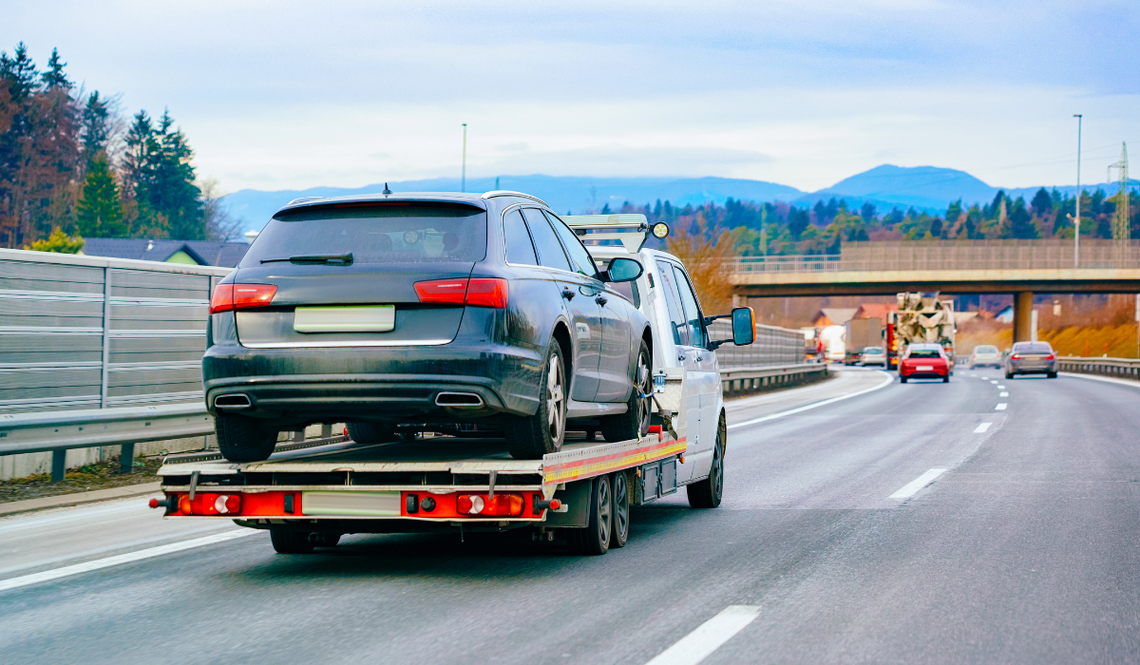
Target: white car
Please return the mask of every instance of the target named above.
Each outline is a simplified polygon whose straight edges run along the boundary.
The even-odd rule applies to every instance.
[[[1003,356],[996,346],[990,345],[979,345],[974,348],[973,352],[969,355],[968,366],[972,369],[978,367],[992,367],[998,369],[1003,368]]]
[[[887,365],[887,360],[885,350],[881,347],[867,347],[863,349],[858,365],[863,366],[881,366],[885,368]]]
[[[727,426],[718,363],[715,349],[724,343],[751,344],[755,334],[754,314],[750,307],[735,308],[730,314],[707,316],[702,310],[688,273],[678,258],[665,252],[640,248],[650,230],[644,215],[567,216],[562,219],[579,235],[598,264],[606,267],[613,258],[632,257],[642,264],[644,271],[636,280],[610,285],[629,299],[649,320],[652,325],[655,401],[660,410],[653,421],[675,431],[677,439],[687,441],[687,451],[677,469],[676,486],[686,485],[689,503],[694,507],[714,507],[720,504],[723,488],[723,462],[727,441]],[[733,339],[710,339],[709,324],[718,318],[731,318]],[[669,231],[665,223],[654,224],[653,235],[663,239]],[[622,245],[596,245],[593,241],[620,240]]]

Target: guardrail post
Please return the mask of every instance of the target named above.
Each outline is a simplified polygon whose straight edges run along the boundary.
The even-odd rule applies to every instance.
[[[60,482],[65,479],[66,461],[66,450],[53,450],[52,455],[51,482]]]
[[[108,265],[104,270],[103,319],[102,326],[101,361],[100,408],[108,408],[109,388],[109,358],[111,311],[111,269]]]
[[[134,453],[135,443],[126,443],[121,445],[120,460],[120,474],[132,474],[133,468]]]
[[[324,423],[326,424],[322,424],[320,438],[328,438],[332,436],[332,424]]]
[[[300,443],[305,441],[305,432],[303,429],[293,432],[293,442]]]

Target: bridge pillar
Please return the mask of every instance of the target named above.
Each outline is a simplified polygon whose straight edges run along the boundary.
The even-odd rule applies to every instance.
[[[1032,291],[1014,293],[1013,342],[1031,341],[1032,333],[1032,316],[1034,295]]]

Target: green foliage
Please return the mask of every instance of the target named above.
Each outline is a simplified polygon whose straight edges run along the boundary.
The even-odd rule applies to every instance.
[[[123,211],[119,188],[110,170],[105,153],[100,152],[90,163],[81,199],[77,205],[76,227],[79,234],[90,237],[126,237],[128,233],[128,226],[123,220]]]
[[[83,248],[85,241],[80,236],[70,237],[60,228],[56,227],[48,239],[34,241],[30,247],[25,246],[24,249],[29,249],[33,251],[48,252],[71,254],[76,254]]]

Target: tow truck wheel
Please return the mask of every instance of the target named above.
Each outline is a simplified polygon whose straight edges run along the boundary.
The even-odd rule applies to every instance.
[[[613,475],[613,524],[609,544],[610,548],[620,548],[625,546],[628,540],[629,532],[630,504],[628,477],[625,472],[619,471]]]
[[[514,459],[541,459],[545,454],[557,452],[561,449],[565,434],[569,383],[567,379],[561,346],[556,340],[552,340],[546,358],[543,375],[539,389],[539,406],[534,416],[517,416],[507,421],[505,431],[509,452]]]
[[[710,474],[706,479],[686,486],[687,495],[691,508],[715,508],[720,505],[723,494],[723,468],[725,425],[722,416],[717,432],[717,436],[713,451],[713,459]]]
[[[309,532],[294,530],[281,527],[270,527],[271,544],[278,554],[307,554],[313,552],[315,545],[311,540]]]
[[[216,417],[215,428],[220,452],[227,460],[235,462],[252,462],[265,460],[274,452],[278,435],[277,430],[264,427],[258,419],[223,414],[219,413]]]
[[[610,477],[603,475],[595,478],[592,482],[592,489],[587,528],[571,529],[568,536],[568,542],[572,553],[584,555],[603,555],[608,551],[613,527],[613,497]]]
[[[651,398],[641,396],[652,394],[651,360],[647,344],[642,339],[638,356],[637,366],[634,373],[634,386],[627,404],[627,410],[624,414],[600,417],[601,431],[606,442],[618,442],[641,437],[647,435],[651,417]]]

